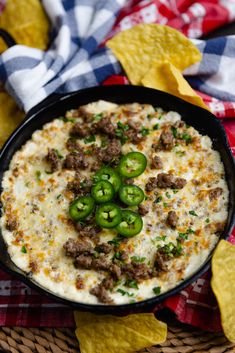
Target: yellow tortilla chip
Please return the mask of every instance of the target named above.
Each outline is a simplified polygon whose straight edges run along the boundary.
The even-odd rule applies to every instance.
[[[19,109],[14,101],[8,94],[4,92],[0,92],[0,148],[9,136],[14,130],[21,121],[25,114],[21,111]]]
[[[222,326],[225,334],[228,340],[235,343],[235,299],[234,295],[235,291],[235,246],[225,240],[221,240],[216,249],[212,259],[212,278],[211,283],[213,291],[217,299],[220,309]]]
[[[76,335],[79,341],[81,353],[132,353],[143,348],[155,345],[163,342],[166,340],[167,330],[167,325],[164,323],[157,320],[153,314],[134,314],[123,317],[119,317],[108,315],[102,316],[89,313],[75,312],[74,314],[77,327],[76,331]]]
[[[106,43],[109,48],[110,48],[121,63],[129,78],[132,84],[140,84],[141,80],[149,69],[157,63],[162,63],[166,61],[172,63],[175,67],[181,71],[195,63],[201,60],[201,53],[192,43],[188,38],[176,30],[170,27],[157,24],[140,24],[118,34]]]
[[[47,48],[49,39],[48,35],[50,26],[49,21],[39,0],[9,0],[6,2],[6,6],[0,17],[0,27],[6,30],[11,34],[18,44],[21,44],[41,49],[43,50]],[[5,92],[0,92],[0,148],[5,141],[21,121],[25,114],[21,111],[19,109],[13,99]],[[0,37],[0,53],[7,49],[7,47],[3,40]]]
[[[186,101],[201,107],[208,110],[210,109],[206,106],[201,97],[198,96],[184,78],[180,71],[172,64],[169,62],[164,62],[164,63],[152,66],[142,79],[141,82],[144,86],[157,89],[174,95]]]
[[[8,31],[14,38],[18,44],[22,44],[38,48],[44,50],[48,46],[49,21],[41,4],[39,0],[8,0],[5,8],[3,12],[0,17],[0,27]],[[1,38],[0,41],[0,53],[7,49],[7,47]]]

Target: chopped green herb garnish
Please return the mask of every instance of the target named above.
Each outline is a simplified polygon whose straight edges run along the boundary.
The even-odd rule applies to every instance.
[[[162,235],[164,236],[157,236],[155,239],[155,240],[160,241],[165,241],[166,237],[166,235]]]
[[[175,247],[175,245],[171,242],[167,244],[165,244],[163,248],[161,248],[164,253],[167,254],[171,254]]]
[[[87,155],[91,155],[92,154],[92,150],[89,150],[89,149],[83,152],[85,153],[83,154]]]
[[[93,254],[93,258],[97,259],[99,257],[99,253],[98,252],[94,252]]]
[[[131,260],[135,262],[142,263],[145,261],[146,257],[134,256],[133,257],[132,255]]]
[[[124,145],[128,139],[128,137],[126,136],[122,136],[121,140],[121,144]]]
[[[115,252],[113,258],[113,259],[117,259],[120,260],[121,258],[121,252],[117,251],[119,252]]]
[[[115,132],[116,136],[120,138],[122,146],[128,139],[127,136],[125,136],[124,132],[128,130],[129,130],[129,126],[124,124],[119,121],[117,124],[118,128],[118,129],[115,130]]]
[[[182,133],[181,139],[185,141],[187,145],[188,144],[192,142],[192,138],[189,134],[185,133],[183,135]]]
[[[158,130],[159,128],[159,124],[157,123],[153,126],[153,130]]]
[[[161,287],[155,287],[154,286],[153,291],[155,295],[159,295],[161,292]]]
[[[183,250],[182,246],[180,241],[177,240],[177,244],[174,251],[174,255],[176,256],[180,256],[182,254]]]
[[[65,123],[70,122],[75,123],[76,121],[76,119],[67,117],[61,117],[60,119],[64,121]]]
[[[122,145],[125,144],[125,143],[128,139],[128,137],[124,135],[124,130],[120,128],[118,129],[116,129],[115,132],[116,136],[120,139]]]
[[[118,121],[117,125],[119,128],[120,129],[124,131],[125,131],[129,130],[129,126],[125,124],[121,123],[123,122]]]
[[[139,289],[138,285],[136,280],[127,280],[124,285],[130,288],[137,289]]]
[[[52,174],[54,173],[51,171],[49,171],[45,170],[45,173],[49,175]]]
[[[177,189],[172,189],[172,190],[174,194],[178,193],[179,190]]]
[[[197,213],[193,210],[189,211],[189,213],[190,215],[198,217]]]
[[[172,126],[171,129],[173,135],[176,139],[178,136],[178,132],[176,127]]]
[[[170,257],[179,256],[182,254],[183,250],[181,243],[177,239],[177,243],[175,246],[175,244],[171,242],[167,244],[166,243],[163,247],[159,247],[160,250],[161,248],[161,251]]]
[[[206,223],[210,223],[210,219],[208,217],[205,221]]]
[[[58,200],[61,198],[62,194],[60,194],[55,198]]]
[[[154,203],[158,203],[162,201],[163,197],[162,199],[162,196],[158,196],[155,200]]]
[[[175,153],[180,156],[180,157],[185,155],[187,153],[184,151],[176,151]]]
[[[101,138],[101,147],[104,148],[108,145],[108,140],[107,136],[105,136]]]
[[[26,187],[29,187],[30,183],[28,180],[25,184]]]
[[[104,114],[101,113],[97,114],[93,116],[93,120],[97,122],[102,119],[103,115]]]
[[[166,192],[166,196],[169,200],[171,197],[171,196],[169,192]]]
[[[121,242],[123,239],[122,237],[116,237],[112,239],[113,240],[108,241],[108,244],[114,245],[115,247],[119,247]]]
[[[186,233],[178,233],[178,237],[181,239],[187,240],[188,238],[188,234]]]
[[[21,249],[22,254],[23,253],[27,253],[27,249],[25,245],[23,245]]]
[[[166,208],[168,207],[168,203],[164,202],[163,203],[163,207]]]
[[[96,141],[96,139],[95,135],[91,135],[89,136],[84,138],[84,143],[86,144]]]
[[[117,291],[119,293],[123,296],[126,295],[129,297],[135,296],[134,295],[134,293],[130,293],[120,288],[118,288]]]
[[[41,179],[41,171],[38,170],[35,172],[37,181],[40,181]]]
[[[141,132],[142,136],[145,136],[149,134],[149,129],[144,127],[142,127]]]
[[[54,150],[57,155],[59,159],[63,159],[63,156],[58,149],[54,149]]]
[[[120,280],[115,281],[115,286],[121,285],[122,283],[122,279],[118,279]]]
[[[116,129],[115,132],[116,136],[120,138],[123,136],[123,131],[120,129]]]
[[[192,234],[196,232],[192,229],[190,228],[189,227],[185,233],[178,233],[178,237],[181,239],[187,240],[188,238],[188,234]]]
[[[152,117],[152,115],[151,114],[147,114],[147,119],[149,119],[149,121]]]

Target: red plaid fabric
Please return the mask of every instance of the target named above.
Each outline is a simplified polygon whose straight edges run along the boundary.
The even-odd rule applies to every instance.
[[[145,0],[140,1],[131,0],[120,14],[109,38],[117,32],[131,27],[136,24],[144,22],[149,23],[160,23],[169,25],[178,29],[190,37],[198,37],[224,24],[232,21],[235,17],[235,0],[212,0],[195,2],[191,0],[157,0],[153,1]],[[54,302],[47,297],[41,295],[4,272],[0,270],[0,326],[49,327],[74,327],[73,312],[71,308]],[[166,300],[162,305],[174,311],[180,321],[211,331],[221,331],[220,317],[217,303],[210,286],[211,273],[207,272],[194,283],[186,288],[179,294]],[[197,92],[218,118],[227,118],[223,121],[234,156],[235,156],[235,118],[235,103],[229,102],[223,102],[199,92]],[[103,84],[128,84],[127,78],[123,76],[112,76]],[[230,241],[235,244],[235,230],[230,237]],[[2,1],[0,0],[0,12]]]
[[[131,0],[125,8],[121,12],[117,19],[116,23],[108,38],[120,31],[130,28],[135,25],[142,23],[157,23],[167,25],[176,28],[190,38],[198,38],[219,27],[231,22],[235,19],[235,0],[203,0],[199,1],[185,0]]]
[[[54,302],[47,297],[33,290],[20,281],[17,280],[13,277],[1,270],[0,271],[0,326],[13,326],[36,327],[50,326],[53,327],[73,327],[74,323],[72,310],[66,306]]]

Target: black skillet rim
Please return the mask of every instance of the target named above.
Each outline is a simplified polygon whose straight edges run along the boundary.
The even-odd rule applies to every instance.
[[[39,284],[22,271],[13,263],[16,268],[13,271],[0,257],[0,267],[7,272],[16,277],[30,287],[35,289],[39,292],[56,301],[74,308],[84,311],[90,311],[104,314],[114,313],[119,314],[129,312],[138,312],[147,311],[155,306],[169,297],[179,293],[180,291],[193,282],[210,268],[213,250],[207,259],[199,268],[195,273],[170,290],[157,296],[139,302],[117,305],[86,304],[73,301],[60,296],[46,289]],[[187,105],[193,109],[195,109],[195,106],[176,97],[164,92],[143,87],[137,86],[127,86],[113,85],[111,86],[101,86],[89,88],[64,94],[54,95],[47,98],[29,111],[25,118],[18,127],[8,139],[0,151],[0,162],[5,152],[14,142],[15,136],[23,132],[28,123],[34,118],[34,116],[54,105],[59,101],[68,99],[73,96],[79,95],[80,92],[85,92],[92,98],[92,92],[98,90],[103,91],[105,100],[105,91],[119,89],[121,95],[125,89],[127,95],[129,90],[145,90],[154,91],[154,94],[164,96],[181,104]],[[235,162],[230,148],[225,130],[220,121],[211,113],[208,110],[207,112],[213,119],[222,136],[224,146],[235,174]],[[226,232],[221,235],[220,239],[228,239],[230,233],[235,222],[235,212],[234,210]],[[201,110],[205,112],[204,108],[196,107],[199,111]],[[92,99],[89,100],[91,103]]]

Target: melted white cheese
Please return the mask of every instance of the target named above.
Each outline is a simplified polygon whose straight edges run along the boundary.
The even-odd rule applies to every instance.
[[[90,104],[85,108],[92,114],[97,114],[105,111],[112,112],[112,120],[125,123],[130,119],[139,123],[151,132],[143,143],[136,145],[129,143],[124,144],[122,150],[123,154],[137,149],[149,158],[156,154],[164,161],[162,170],[151,169],[149,163],[144,173],[134,180],[143,190],[149,177],[156,177],[158,173],[171,171],[175,176],[182,177],[187,180],[186,186],[177,192],[170,189],[157,189],[149,194],[149,199],[143,202],[150,207],[149,213],[143,217],[144,227],[140,234],[128,240],[125,249],[130,257],[135,256],[144,257],[146,263],[152,264],[157,247],[171,242],[175,243],[179,233],[184,233],[189,229],[193,229],[195,233],[190,233],[183,244],[184,254],[168,263],[169,270],[161,276],[144,281],[139,285],[139,289],[128,289],[130,296],[121,294],[115,289],[119,288],[127,290],[123,282],[109,294],[116,304],[121,304],[153,297],[153,288],[160,286],[162,293],[172,288],[196,271],[205,260],[218,241],[213,225],[217,222],[227,222],[228,192],[223,165],[218,152],[212,149],[212,144],[209,136],[202,136],[192,127],[187,128],[187,133],[198,141],[189,145],[182,143],[168,151],[153,152],[152,144],[158,142],[162,128],[180,121],[180,115],[175,112],[165,112],[161,109],[155,110],[152,106],[135,104],[120,106],[107,102],[101,101]],[[72,124],[74,123],[56,119],[34,133],[31,139],[13,156],[9,169],[4,175],[1,199],[5,210],[0,221],[2,232],[13,262],[26,273],[32,271],[32,263],[37,262],[38,270],[30,274],[34,280],[58,295],[79,302],[93,304],[97,303],[97,298],[88,291],[104,278],[104,274],[91,270],[74,269],[73,259],[65,256],[63,245],[68,238],[77,238],[77,233],[74,228],[68,221],[68,209],[71,197],[66,190],[67,183],[73,179],[75,172],[63,169],[51,174],[47,173],[49,166],[44,160],[49,148],[55,148],[65,157],[68,152],[66,144]],[[223,193],[217,200],[211,201],[207,195],[200,198],[199,194],[216,187],[222,187]],[[167,213],[174,209],[180,218],[176,229],[172,229],[166,223]],[[6,229],[7,216],[14,214],[18,222],[17,231],[10,231]],[[107,241],[116,236],[115,231],[104,230],[101,234],[102,241]],[[76,289],[75,282],[78,273],[84,279],[85,289]],[[132,116],[128,118],[124,109],[132,109]],[[81,140],[80,144],[88,150],[90,145]],[[154,202],[159,195],[163,198],[158,204]],[[156,131],[151,129],[157,123],[159,127]],[[194,211],[198,216],[191,215],[188,211]],[[26,247],[27,252],[22,252],[22,247]],[[193,180],[198,180],[200,184],[195,184]],[[87,155],[89,161],[94,157]],[[83,176],[87,174],[86,170],[82,172]],[[97,137],[96,144],[101,141]]]

